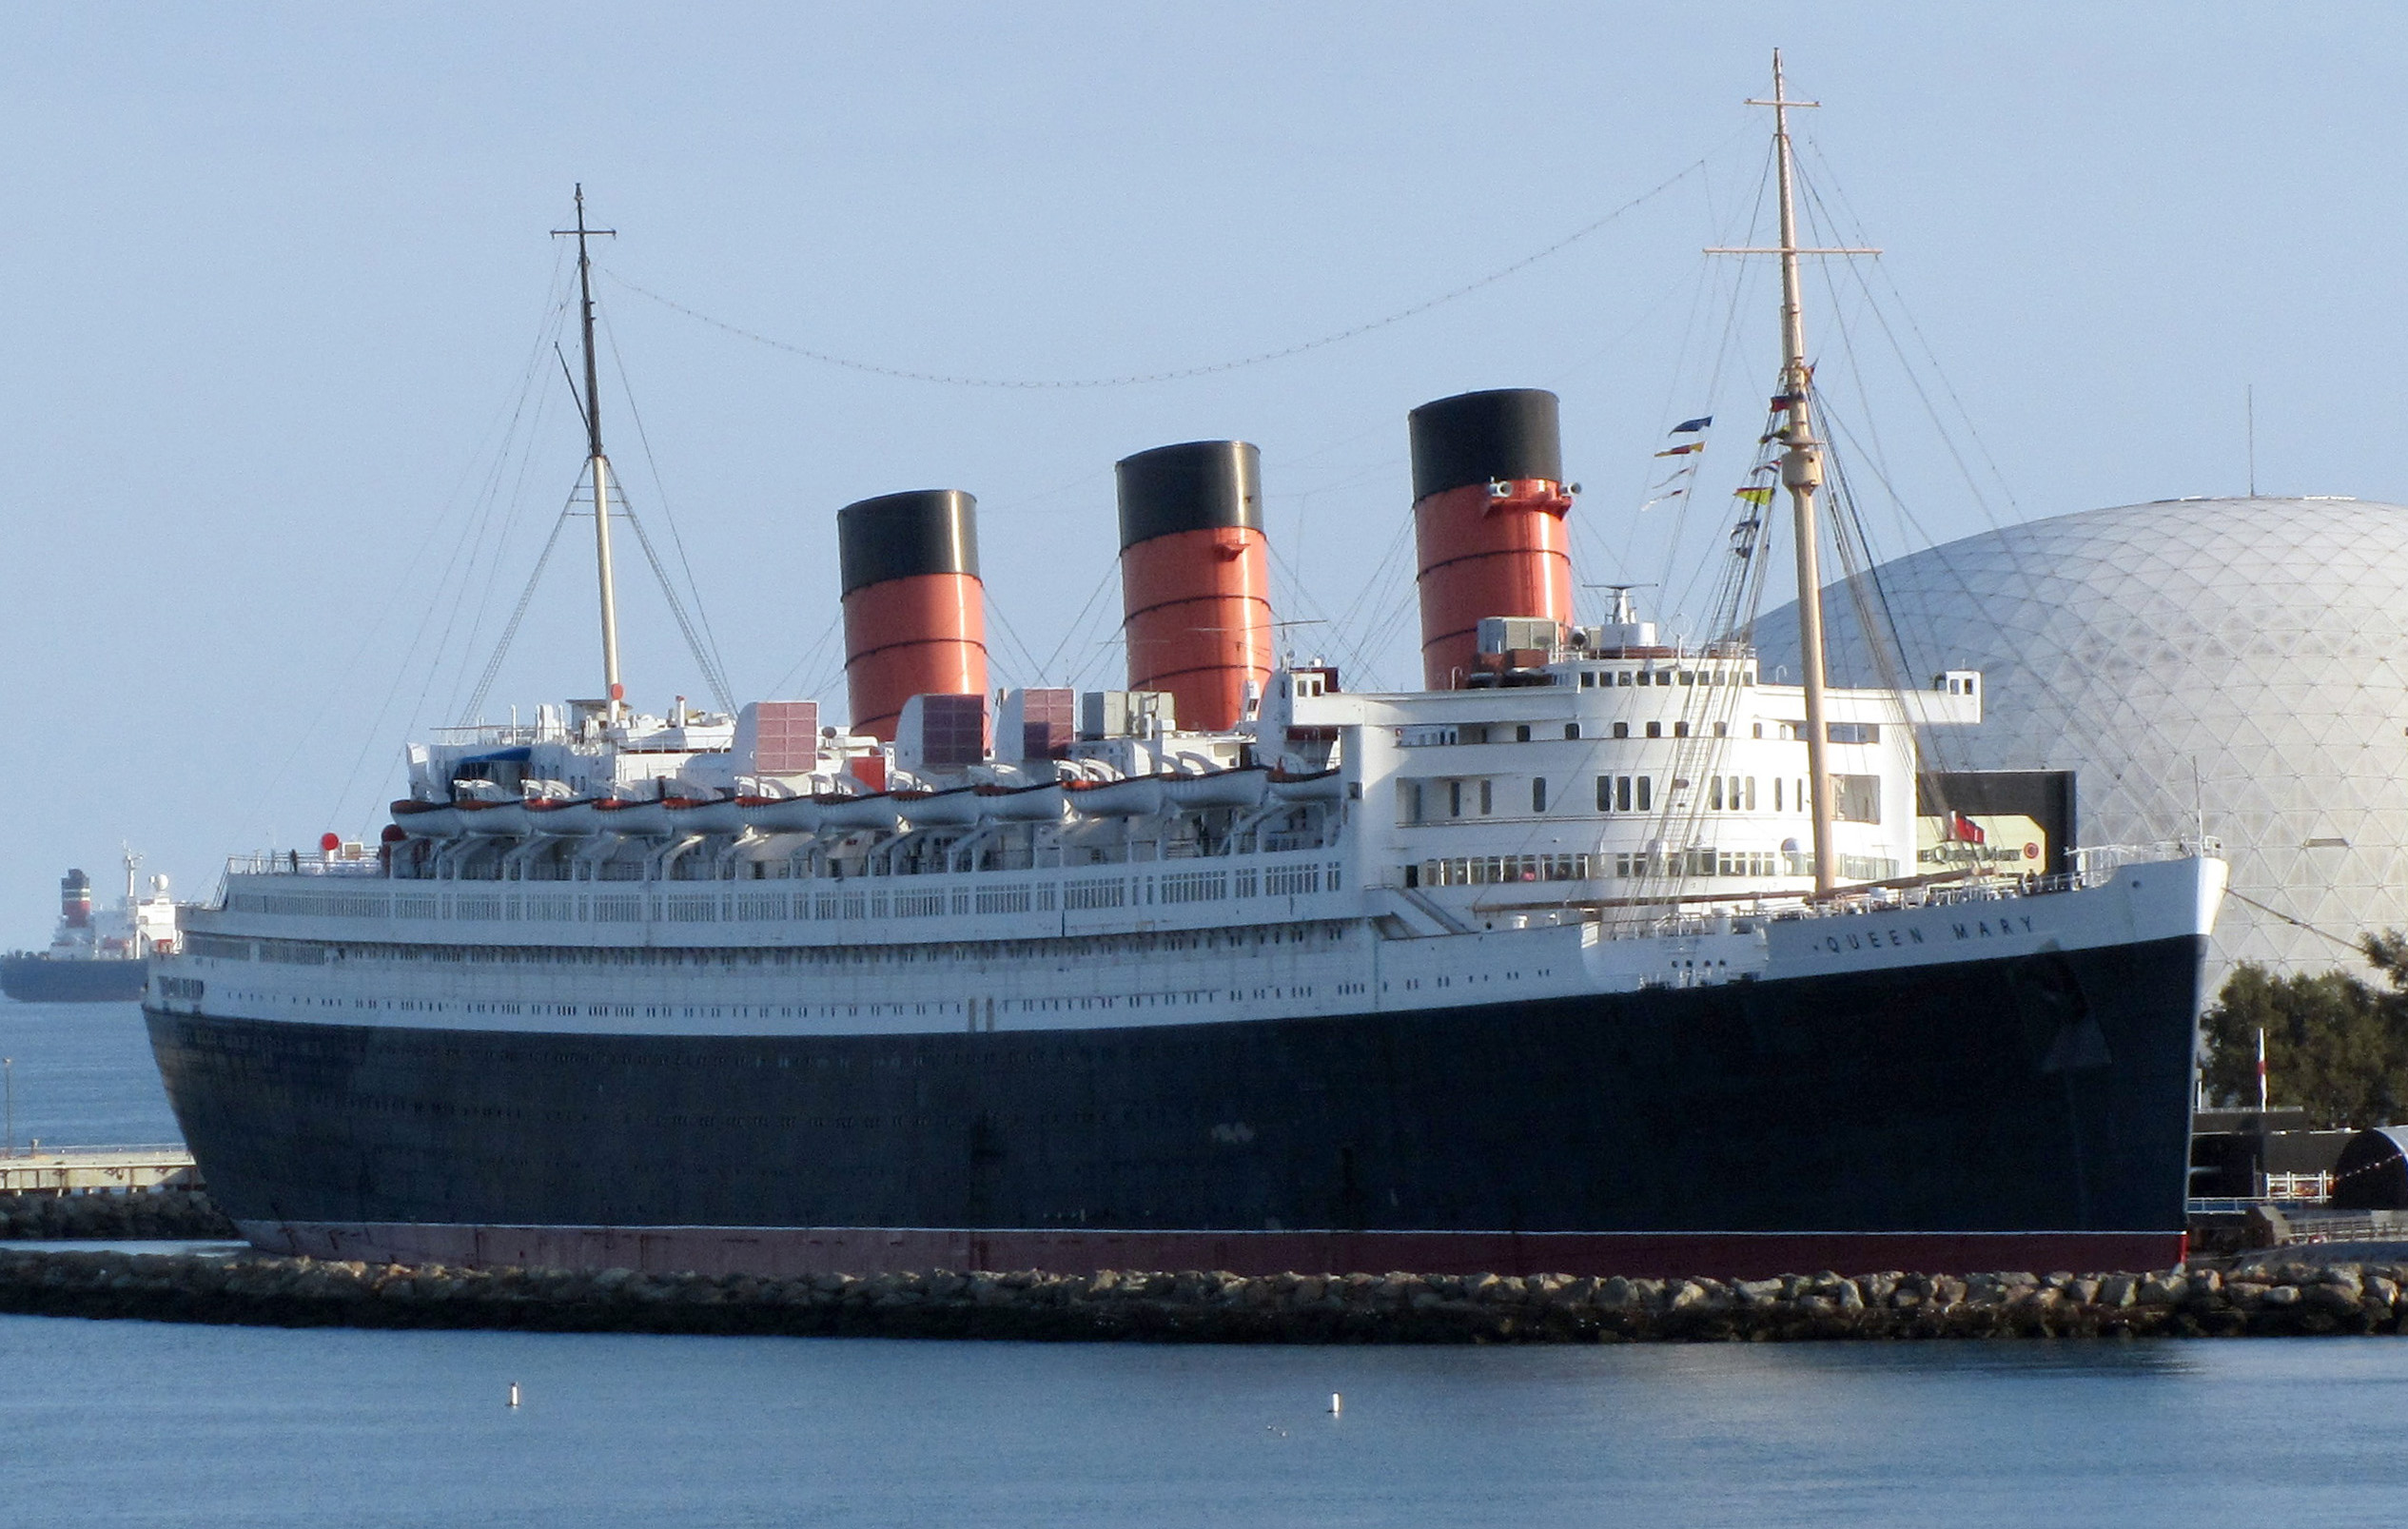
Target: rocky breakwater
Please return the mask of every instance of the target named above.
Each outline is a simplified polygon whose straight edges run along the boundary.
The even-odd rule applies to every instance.
[[[1221,1273],[819,1275],[779,1280],[657,1273],[402,1266],[263,1257],[0,1250],[0,1309],[14,1313],[262,1324],[1067,1340],[1341,1343],[1724,1341],[2399,1333],[2408,1318],[2408,1269],[2392,1265],[2286,1266],[2228,1279],[2213,1271],[2152,1274],[1815,1275],[1752,1281],[1384,1276],[1242,1278]]]
[[[47,1193],[0,1193],[0,1240],[236,1240],[238,1230],[204,1191],[185,1189],[163,1189],[133,1193],[52,1194]]]

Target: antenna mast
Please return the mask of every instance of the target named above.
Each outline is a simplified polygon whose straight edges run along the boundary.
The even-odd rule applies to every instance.
[[[1782,289],[1783,396],[1787,403],[1780,477],[1792,500],[1800,637],[1811,810],[1814,896],[1826,898],[1835,890],[1831,787],[1827,763],[1826,675],[1819,572],[1819,525],[1814,497],[1823,480],[1820,444],[1813,437],[1809,400],[1811,374],[1806,356],[1793,194],[1792,152],[1786,113],[1793,103],[1786,97],[1780,54],[1776,49],[1773,61],[1775,144],[1778,173],[1778,211]]]
[[[1819,531],[1814,496],[1823,483],[1822,444],[1813,434],[1810,399],[1812,371],[1806,359],[1799,257],[1803,255],[1878,255],[1874,248],[1808,248],[1797,243],[1793,187],[1793,156],[1786,111],[1820,104],[1786,97],[1780,51],[1773,54],[1773,94],[1771,100],[1751,100],[1746,104],[1774,108],[1778,189],[1779,245],[1772,247],[1717,247],[1708,254],[1776,254],[1781,260],[1783,362],[1779,403],[1785,421],[1777,436],[1784,448],[1780,461],[1781,480],[1792,499],[1801,664],[1805,703],[1812,831],[1814,897],[1829,897],[1836,889],[1836,861],[1832,839],[1832,785],[1827,762],[1826,675],[1819,569]]]
[[[603,445],[599,420],[595,334],[595,307],[591,293],[588,236],[615,236],[616,229],[590,229],[586,226],[581,182],[576,187],[577,227],[552,230],[555,237],[575,236],[578,242],[584,383],[583,411],[588,433],[592,508],[595,521],[603,672],[608,721],[621,721],[624,693],[620,678],[615,587],[608,517],[608,463]]]

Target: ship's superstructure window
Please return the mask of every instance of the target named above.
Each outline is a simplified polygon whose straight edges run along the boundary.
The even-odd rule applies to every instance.
[[[1493,781],[1483,778],[1478,783],[1478,814],[1483,816],[1491,815],[1494,810],[1493,792]]]
[[[1713,811],[1753,811],[1755,807],[1755,777],[1727,776],[1718,775],[1710,778],[1708,808]]]
[[[1547,780],[1543,777],[1535,777],[1532,782],[1532,813],[1542,814],[1547,811]]]
[[[1578,740],[1581,735],[1581,725],[1576,722],[1564,724],[1563,735],[1566,740]]]
[[[1652,776],[1602,775],[1596,777],[1596,810],[1601,813],[1622,813],[1650,810],[1652,806]]]
[[[1480,856],[1426,861],[1418,868],[1418,884],[1430,887],[1497,885],[1525,882],[1587,880],[1604,874],[1604,857],[1586,854]]]
[[[1675,720],[1674,735],[1674,738],[1687,738],[1690,735],[1690,723],[1686,720]]]
[[[1452,818],[1460,818],[1463,814],[1463,783],[1458,779],[1447,782],[1448,792],[1448,815]]]
[[[1652,720],[1645,723],[1645,735],[1650,738],[1658,738],[1662,736],[1661,722]]]
[[[1881,823],[1880,780],[1877,775],[1838,774],[1832,776],[1833,797],[1832,816],[1839,820],[1875,824]]]
[[[1613,724],[1612,737],[1618,739],[1627,739],[1630,735],[1630,724],[1625,721],[1617,721]]]
[[[1528,724],[1517,725],[1516,732],[1516,742],[1528,742],[1532,740],[1532,729]]]

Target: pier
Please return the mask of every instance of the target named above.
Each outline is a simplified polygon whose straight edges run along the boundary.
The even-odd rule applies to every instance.
[[[98,1192],[143,1193],[164,1190],[198,1190],[204,1185],[192,1156],[182,1145],[145,1145],[123,1147],[40,1148],[0,1156],[0,1195],[68,1195]]]

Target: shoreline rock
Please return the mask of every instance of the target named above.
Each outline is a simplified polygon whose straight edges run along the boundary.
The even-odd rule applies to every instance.
[[[264,1325],[1074,1341],[1465,1343],[2280,1336],[2401,1333],[2408,1324],[2408,1266],[2288,1264],[2230,1279],[2212,1269],[2158,1272],[1813,1275],[1757,1281],[1287,1274],[1251,1280],[1218,1271],[1108,1271],[1078,1276],[1000,1271],[792,1277],[390,1265],[266,1257],[11,1250],[0,1245],[0,1313]]]
[[[0,1240],[240,1240],[238,1230],[203,1190],[170,1188],[128,1193],[55,1194],[21,1192],[0,1193]]]

